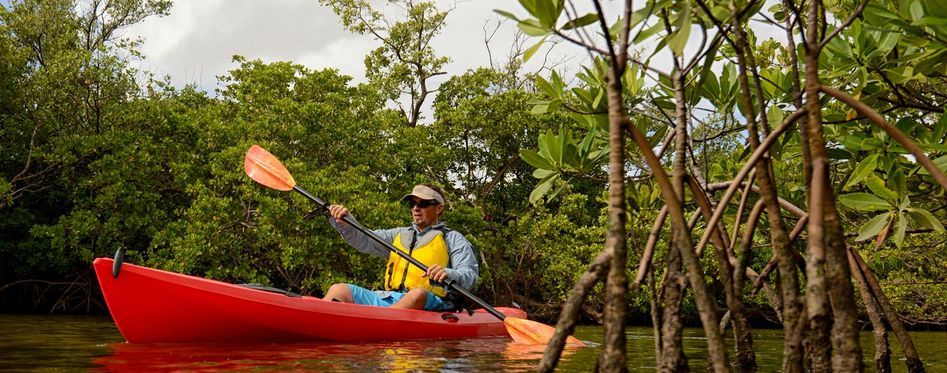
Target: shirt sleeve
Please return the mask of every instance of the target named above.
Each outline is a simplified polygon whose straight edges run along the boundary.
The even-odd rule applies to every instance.
[[[334,218],[329,217],[328,221],[341,235],[348,244],[359,251],[368,254],[381,257],[388,257],[390,251],[383,245],[377,242],[351,225],[347,224],[338,224]],[[385,242],[393,242],[398,233],[399,229],[394,229],[372,230],[373,233],[378,236]]]
[[[471,243],[461,234],[455,231],[449,231],[445,236],[446,243],[449,249],[451,268],[445,269],[450,279],[454,280],[460,286],[468,290],[473,290],[479,278],[479,265],[476,253]]]

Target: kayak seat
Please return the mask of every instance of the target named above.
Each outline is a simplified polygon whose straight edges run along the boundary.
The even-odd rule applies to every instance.
[[[270,287],[260,284],[254,284],[237,284],[239,286],[252,289],[257,290],[281,294],[285,295],[289,297],[301,297],[301,295],[294,293],[281,289]]]
[[[450,323],[455,323],[459,321],[459,317],[452,313],[442,313],[441,318],[446,321]]]

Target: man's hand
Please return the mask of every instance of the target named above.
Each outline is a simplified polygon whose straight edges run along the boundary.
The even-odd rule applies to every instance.
[[[345,215],[349,214],[349,210],[342,205],[330,205],[328,209],[329,215],[335,219],[337,224],[343,225],[347,224],[342,219]]]
[[[424,277],[428,277],[431,280],[437,282],[442,282],[448,278],[448,274],[444,267],[435,264],[429,267],[427,271],[424,275]]]

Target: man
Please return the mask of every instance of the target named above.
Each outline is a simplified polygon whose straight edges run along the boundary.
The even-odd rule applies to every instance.
[[[426,273],[342,220],[349,210],[341,205],[329,206],[329,221],[342,235],[345,241],[360,252],[388,258],[385,270],[384,291],[371,291],[355,285],[341,283],[332,285],[322,299],[386,307],[420,309],[435,311],[452,310],[454,306],[447,295],[447,289],[440,283],[448,279],[454,280],[457,285],[469,290],[473,288],[479,277],[479,267],[473,247],[463,235],[447,228],[439,219],[445,208],[445,200],[442,190],[430,184],[422,184],[414,187],[411,193],[402,197],[410,206],[413,224],[407,227],[372,231],[378,236],[428,266]]]

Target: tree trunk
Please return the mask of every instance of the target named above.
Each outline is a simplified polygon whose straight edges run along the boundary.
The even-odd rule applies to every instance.
[[[744,311],[744,305],[740,296],[743,285],[737,283],[738,279],[741,283],[744,276],[734,276],[735,269],[731,262],[736,262],[735,258],[731,258],[727,251],[727,244],[723,239],[726,235],[726,231],[718,228],[717,233],[712,235],[712,242],[720,270],[720,278],[723,284],[729,315],[733,329],[736,354],[734,358],[734,366],[742,371],[749,372],[755,371],[757,367],[750,326]],[[689,178],[691,190],[705,219],[710,222],[713,208],[706,194],[694,178]],[[705,229],[712,229],[710,226]]]
[[[598,371],[607,372],[626,372],[626,352],[625,319],[627,304],[626,296],[628,279],[626,273],[627,259],[626,236],[625,227],[626,223],[624,154],[625,142],[624,126],[626,119],[622,102],[622,88],[620,76],[623,70],[614,65],[609,70],[607,82],[607,93],[609,117],[609,144],[610,148],[609,165],[609,220],[606,241],[606,250],[612,251],[612,257],[606,280],[605,330],[603,350],[598,361]]]
[[[882,312],[867,283],[864,274],[859,267],[850,248],[848,252],[849,266],[858,287],[859,292],[866,307],[866,311],[872,324],[875,349],[874,355],[876,367],[878,373],[888,373],[892,372],[890,358],[891,353],[887,337],[887,333],[882,314]]]
[[[849,269],[844,238],[837,209],[834,202],[834,196],[831,190],[827,188],[826,214],[825,225],[828,232],[826,274],[833,314],[832,335],[833,353],[832,360],[833,370],[837,372],[860,372],[863,368],[861,346],[859,340],[859,330],[857,309],[851,273]]]
[[[650,275],[648,281],[649,295],[650,293],[649,302],[651,310],[652,327],[652,331],[654,335],[655,353],[655,367],[660,366],[663,354],[663,337],[661,333],[661,321],[663,318],[663,309],[660,307],[659,298],[655,281],[654,271],[650,271]]]
[[[810,265],[807,269],[810,289],[815,291],[809,304],[810,318],[813,336],[826,331],[831,326],[832,357],[831,366],[835,371],[858,372],[862,370],[861,349],[859,343],[856,306],[845,249],[844,238],[829,175],[829,161],[822,129],[821,104],[819,100],[820,88],[818,59],[821,51],[819,31],[820,2],[812,0],[809,4],[807,23],[806,103],[808,111],[809,146],[812,157],[812,193],[810,197],[810,220],[809,231]],[[831,322],[827,309],[816,303],[824,303],[826,290],[831,300],[832,316]]]
[[[756,165],[756,172],[761,198],[765,204],[774,254],[777,259],[779,271],[780,289],[782,293],[782,313],[784,329],[783,370],[787,372],[802,372],[802,361],[800,351],[802,336],[797,334],[800,308],[799,300],[799,287],[796,269],[792,261],[792,250],[790,246],[786,227],[782,219],[775,186],[775,182],[772,178],[771,165],[769,155],[764,155]],[[756,125],[757,112],[751,99],[750,87],[748,72],[755,68],[755,62],[738,17],[739,12],[732,3],[730,9],[732,14],[731,21],[734,33],[738,61],[740,68],[739,77],[742,100],[747,111],[746,115],[749,142],[752,150],[760,148],[759,132]],[[765,112],[761,101],[759,111]]]
[[[894,332],[900,343],[902,351],[905,355],[907,368],[909,373],[924,373],[925,369],[917,351],[900,318],[900,315],[896,312],[888,299],[883,292],[873,273],[861,257],[857,250],[852,247],[851,252],[856,260],[867,282],[871,288],[875,297],[885,314],[885,317]]]
[[[552,372],[557,365],[568,336],[573,332],[582,304],[595,285],[605,275],[612,258],[611,252],[607,250],[599,254],[576,283],[570,296],[563,308],[556,326],[556,332],[544,351],[543,357],[537,370],[541,372]]]
[[[815,373],[822,372],[832,372],[830,335],[831,319],[826,286],[825,267],[826,258],[824,225],[825,221],[825,195],[829,187],[828,170],[828,158],[821,135],[822,124],[818,69],[819,43],[818,27],[819,23],[818,1],[811,1],[807,17],[807,51],[805,71],[806,76],[805,89],[809,143],[801,145],[809,147],[812,160],[811,192],[808,197],[810,214],[810,222],[808,226],[807,259],[806,271],[807,275],[806,305],[808,317],[808,335],[805,348],[810,370]]]
[[[681,260],[680,255],[674,247],[673,240],[669,247],[667,269],[662,286],[660,303],[662,307],[661,334],[662,338],[661,357],[658,367],[659,372],[680,372],[689,371],[687,359],[683,351],[683,322],[680,316],[681,314],[680,307],[683,296],[685,280],[681,270]]]
[[[688,270],[688,278],[691,285],[694,289],[694,293],[708,345],[709,359],[714,371],[724,372],[728,370],[728,366],[725,347],[717,325],[715,305],[709,295],[694,249],[684,216],[682,203],[675,193],[670,179],[663,169],[660,161],[651,148],[647,138],[632,122],[625,122],[626,126],[638,148],[642,153],[658,184],[664,201],[668,205],[669,213],[672,223],[672,233],[681,234],[687,239],[679,240],[672,238],[672,250],[678,250]]]
[[[686,270],[685,274],[693,291],[695,301],[707,341],[707,346],[712,370],[716,372],[728,371],[725,345],[718,326],[717,306],[709,294],[702,269],[693,247],[691,240],[690,232],[684,224],[674,224],[672,228],[672,250],[679,251],[682,262]],[[680,204],[678,211],[683,212],[685,168],[686,160],[687,126],[686,99],[684,89],[684,73],[677,67],[672,75],[674,87],[676,110],[675,140],[676,144],[673,173],[674,173],[674,182],[671,187]]]
[[[652,228],[649,234],[647,243],[640,260],[636,276],[631,285],[632,289],[634,290],[641,285],[647,275],[653,273],[652,266],[652,261],[655,248],[660,237],[660,234],[668,213],[668,205],[663,205],[653,223]]]

